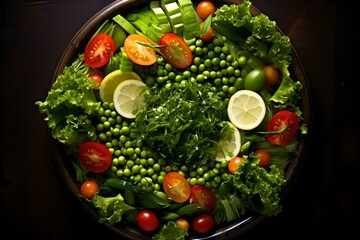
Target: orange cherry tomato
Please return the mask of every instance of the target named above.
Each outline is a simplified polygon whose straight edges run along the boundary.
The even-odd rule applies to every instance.
[[[190,185],[183,175],[177,172],[169,172],[164,176],[163,185],[164,190],[167,195],[174,201],[180,203],[184,202],[188,200],[191,194],[191,190]]]
[[[181,218],[177,218],[175,221],[175,225],[176,223],[177,227],[182,228],[184,228],[188,233],[190,229],[190,225],[188,221],[184,218],[180,217]]]
[[[243,159],[241,157],[237,156],[235,157],[234,157],[229,161],[228,165],[228,169],[231,174],[234,174],[235,172],[243,161]]]
[[[142,44],[153,45],[153,44],[149,39],[144,36],[137,34],[130,34],[125,40],[124,45],[124,49],[130,60],[139,65],[148,66],[154,64],[156,61],[156,53],[154,49],[150,47],[142,45]]]
[[[196,8],[196,11],[198,15],[201,19],[205,19],[210,15],[214,16],[216,9],[215,5],[210,1],[202,0],[204,1],[199,2]]]

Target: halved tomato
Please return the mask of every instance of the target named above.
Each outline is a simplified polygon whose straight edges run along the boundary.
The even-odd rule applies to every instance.
[[[216,202],[216,197],[212,190],[205,186],[199,185],[194,185],[191,189],[191,194],[189,199],[189,203],[192,204],[192,203],[197,204],[205,210],[205,211],[210,212],[214,209]]]
[[[107,34],[102,33],[94,36],[90,41],[86,47],[84,53],[84,60],[86,64],[93,68],[98,68],[103,66],[110,60],[111,56],[115,53],[116,49],[116,47],[115,42],[111,36]]]
[[[288,144],[289,144],[296,134],[298,129],[299,120],[298,116],[294,113],[288,110],[282,110],[278,112],[271,118],[271,119],[267,127],[267,131],[269,132],[285,130],[284,132],[277,134],[272,134],[267,136],[267,140],[272,144],[280,146],[284,146]]]
[[[153,45],[153,44],[149,39],[144,36],[137,34],[130,34],[125,40],[124,45],[124,49],[130,60],[139,65],[148,66],[154,64],[156,61],[156,54],[155,50],[151,47],[142,44]]]
[[[164,176],[163,185],[164,190],[167,195],[174,201],[180,203],[187,201],[189,199],[191,192],[190,185],[184,176],[183,176],[177,172],[169,172]]]
[[[179,36],[173,33],[167,33],[161,36],[159,43],[160,47],[160,50],[164,57],[166,61],[172,65],[173,67],[183,69],[191,65],[192,63],[192,53],[189,47],[185,41]]]
[[[112,155],[108,148],[103,144],[98,142],[90,141],[80,144],[78,152],[78,158],[81,164],[88,170],[92,172],[99,173],[106,171],[110,166],[112,162]]]

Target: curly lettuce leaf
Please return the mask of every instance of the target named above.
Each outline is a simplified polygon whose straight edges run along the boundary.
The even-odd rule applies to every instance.
[[[84,114],[77,116],[73,114],[68,114],[70,115],[65,116],[65,120],[62,124],[58,124],[51,132],[52,136],[59,141],[68,145],[75,145],[80,143],[86,139],[90,139],[95,140],[97,136],[92,122],[88,117],[88,115]]]
[[[248,0],[244,0],[242,4],[238,4],[226,5],[226,4],[217,9],[215,13],[215,17],[211,20],[216,21],[222,21],[230,23],[235,27],[242,27],[246,25],[250,22],[252,16],[251,15],[250,10],[251,2]]]
[[[158,233],[154,235],[152,239],[155,240],[170,240],[168,239],[175,240],[181,240],[185,239],[186,236],[188,236],[186,229],[177,227],[174,221],[170,221],[163,225],[162,227]]]
[[[280,198],[279,194],[282,188],[285,183],[284,172],[278,165],[271,165],[268,170],[258,165],[259,161],[259,158],[248,157],[244,155],[243,158],[244,161],[235,172],[233,179],[234,185],[239,193],[243,207],[251,211],[256,212],[266,216],[274,216],[281,212],[282,206],[280,203]]]
[[[93,139],[95,138],[96,129],[91,124],[91,116],[94,115],[100,106],[93,89],[97,87],[96,83],[90,80],[88,74],[87,74],[75,65],[70,66],[66,66],[63,71],[52,85],[45,100],[46,101],[38,101],[34,104],[39,107],[40,112],[46,115],[45,119],[53,137],[66,145],[72,145],[79,141],[79,139],[87,136]]]
[[[303,86],[299,81],[295,81],[289,76],[283,76],[282,81],[278,89],[268,101],[272,103],[273,107],[277,108],[278,109],[289,109],[293,110],[295,114],[297,114],[300,119],[302,119],[302,112],[299,107],[298,104],[299,100],[301,100],[301,90]]]
[[[275,21],[270,20],[268,16],[264,14],[260,14],[256,16],[252,16],[250,10],[251,2],[248,0],[244,0],[242,4],[223,5],[222,7],[218,8],[212,21],[221,23],[224,26],[228,25],[232,29],[236,29],[238,33],[243,33],[235,42],[244,50],[249,52],[253,55],[261,58],[273,64],[280,69],[285,69],[291,64],[291,46],[289,37],[283,35],[277,30]],[[232,35],[240,36],[237,33]]]
[[[126,212],[130,211],[135,210],[135,207],[128,205],[124,202],[124,199],[120,193],[119,194],[113,197],[103,197],[97,194],[92,198],[91,202],[98,210],[100,215],[99,222],[105,224],[112,225],[118,222],[121,222],[122,217]]]

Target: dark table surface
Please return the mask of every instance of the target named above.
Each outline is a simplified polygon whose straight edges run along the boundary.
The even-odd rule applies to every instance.
[[[46,239],[119,239],[119,236],[101,225],[82,208],[66,187],[54,163],[50,148],[50,139],[47,127],[34,102],[45,98],[50,86],[55,69],[63,51],[73,36],[90,17],[112,1],[108,0],[82,0],[16,1],[6,0],[0,2],[1,66],[1,99],[2,107],[1,128],[2,138],[0,164],[0,234],[7,235],[7,239],[17,239],[24,234],[27,238]],[[332,236],[338,232],[344,237],[356,232],[353,218],[357,218],[359,213],[359,140],[358,113],[359,107],[356,86],[359,76],[360,32],[355,20],[357,16],[355,8],[343,1],[309,0],[253,0],[253,5],[274,20],[285,34],[289,36],[304,66],[310,85],[312,100],[313,128],[310,151],[292,191],[284,205],[284,211],[277,216],[269,218],[246,233],[242,235],[242,239],[257,239],[270,236],[277,239]]]

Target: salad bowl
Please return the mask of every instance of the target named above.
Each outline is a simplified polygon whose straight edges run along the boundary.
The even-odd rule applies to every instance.
[[[113,17],[118,14],[121,14],[149,3],[151,1],[145,0],[121,0],[113,2],[98,12],[81,27],[69,43],[64,51],[62,56],[59,61],[53,76],[53,82],[61,74],[65,67],[69,65],[77,58],[79,53],[83,52],[86,45],[91,37],[104,21]],[[300,173],[303,164],[306,159],[310,141],[312,119],[311,112],[311,97],[307,78],[302,64],[293,46],[291,50],[292,62],[289,71],[295,80],[301,82],[302,86],[300,107],[303,113],[303,121],[307,126],[309,131],[306,136],[303,136],[300,140],[298,152],[298,156],[291,160],[286,168],[285,175],[286,182],[281,192],[281,200],[286,202],[286,198]],[[52,138],[51,145],[53,156],[58,169],[69,191],[77,200],[84,209],[95,219],[99,219],[99,213],[97,209],[86,201],[80,195],[80,184],[76,178],[76,171],[71,163],[68,159],[72,157],[64,148],[63,144]],[[218,226],[211,234],[206,236],[200,235],[189,236],[189,239],[227,239],[239,236],[263,221],[267,217],[260,214],[248,214],[238,220]],[[113,225],[108,227],[121,237],[131,239],[150,239],[149,235],[145,234],[135,227],[130,225]],[[261,11],[252,5],[249,9],[254,16],[261,14]],[[229,1],[213,1],[219,5],[226,4],[241,3],[241,1]],[[277,30],[282,34],[281,30],[277,26]]]

